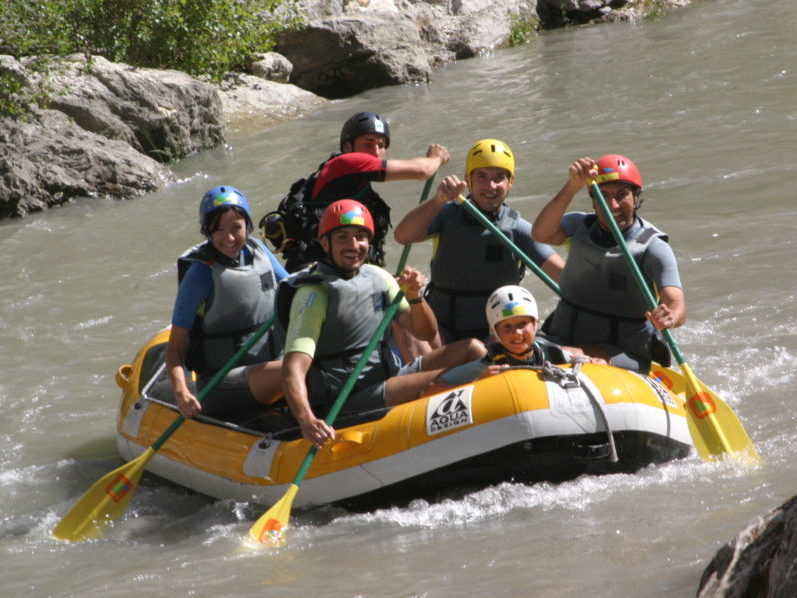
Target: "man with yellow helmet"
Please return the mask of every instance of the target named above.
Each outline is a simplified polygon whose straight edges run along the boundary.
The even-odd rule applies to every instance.
[[[531,224],[504,203],[515,181],[515,161],[513,152],[507,144],[495,139],[482,139],[472,146],[466,156],[465,181],[454,175],[446,176],[434,196],[408,213],[395,228],[395,240],[403,245],[433,238],[435,245],[431,268],[431,281],[427,287],[426,296],[437,318],[443,342],[472,337],[485,339],[490,335],[484,311],[485,301],[495,288],[509,284],[517,284],[525,274],[522,262],[507,249],[455,200],[467,189],[475,206],[552,278],[557,279],[563,267],[563,259],[546,245],[534,242],[531,235]]]

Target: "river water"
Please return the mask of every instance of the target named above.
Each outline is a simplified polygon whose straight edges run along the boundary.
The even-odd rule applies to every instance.
[[[329,104],[306,118],[258,133],[233,137],[225,147],[193,156],[174,166],[182,180],[166,189],[131,201],[83,200],[24,219],[0,223],[0,290],[0,402],[0,577],[7,597],[215,596],[443,596],[669,597],[694,595],[702,571],[719,547],[755,517],[782,503],[797,491],[793,360],[797,354],[795,293],[797,140],[796,3],[774,0],[710,0],[652,21],[545,32],[530,44],[438,69],[431,85],[384,88]],[[622,152],[635,159],[647,183],[642,214],[671,234],[686,289],[691,318],[676,335],[693,370],[735,409],[766,462],[754,471],[692,458],[628,475],[585,477],[557,485],[503,484],[459,499],[355,515],[332,509],[293,514],[288,547],[268,552],[241,547],[241,539],[263,508],[208,499],[146,477],[125,517],[99,541],[67,545],[52,540],[49,532],[86,488],[119,464],[113,436],[118,395],[113,376],[118,366],[129,361],[146,338],[168,321],[175,288],[175,256],[200,239],[194,217],[201,192],[220,183],[233,184],[246,192],[259,215],[272,208],[293,180],[308,173],[334,148],[342,120],[361,109],[374,109],[390,117],[393,158],[419,155],[431,141],[449,146],[455,158],[443,171],[461,173],[466,149],[480,137],[498,137],[513,146],[519,163],[513,205],[531,219],[563,182],[570,162],[578,156]],[[397,220],[418,201],[420,182],[382,185]],[[533,277],[526,280],[546,312],[556,303],[548,290]],[[410,262],[428,271],[429,244],[414,247]],[[393,243],[389,254],[395,264],[400,249]],[[585,193],[573,207],[587,209]]]

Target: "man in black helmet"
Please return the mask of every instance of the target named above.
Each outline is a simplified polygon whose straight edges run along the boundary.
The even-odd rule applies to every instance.
[[[384,266],[384,241],[390,224],[390,208],[371,186],[372,182],[403,180],[426,180],[449,161],[449,151],[441,145],[430,144],[425,156],[404,160],[387,160],[385,156],[390,143],[390,130],[387,121],[376,112],[360,112],[350,117],[343,125],[340,136],[340,153],[331,155],[313,174],[294,183],[277,210],[265,215],[259,223],[264,235],[284,257],[286,270],[293,272],[323,257],[324,253],[316,239],[318,221],[323,210],[335,200],[353,198],[364,204],[373,215],[376,229],[369,260],[376,265]]]

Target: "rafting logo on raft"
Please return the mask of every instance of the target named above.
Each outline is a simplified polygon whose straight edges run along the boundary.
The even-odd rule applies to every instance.
[[[449,430],[468,425],[473,422],[472,405],[472,395],[474,386],[470,386],[430,397],[427,404],[426,421],[426,430],[428,435],[435,435]]]
[[[657,379],[637,374],[640,377],[648,384],[662,402],[664,404],[674,409],[678,406],[677,405],[673,397],[664,386]]]

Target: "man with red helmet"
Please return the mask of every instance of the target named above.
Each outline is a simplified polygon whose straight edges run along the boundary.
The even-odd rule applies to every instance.
[[[611,154],[598,159],[580,158],[571,165],[567,182],[539,214],[533,226],[534,240],[555,245],[570,242],[568,258],[560,280],[561,300],[542,329],[556,341],[580,346],[590,353],[603,357],[619,367],[647,372],[653,359],[667,366],[671,357],[658,331],[681,326],[686,320],[687,310],[675,256],[668,243],[667,235],[636,214],[641,205],[642,178],[635,164],[626,156]],[[594,197],[594,213],[573,212],[564,214],[576,193],[595,178],[630,251],[648,282],[658,292],[660,304],[650,311]]]
[[[319,262],[285,279],[277,289],[276,310],[280,323],[287,330],[282,373],[285,396],[305,438],[319,447],[334,436],[334,430],[321,419],[332,406],[363,351],[375,333],[388,306],[403,287],[406,297],[401,304],[398,318],[401,324],[422,340],[431,340],[437,334],[437,324],[433,313],[421,295],[425,280],[420,271],[406,267],[397,281],[385,269],[366,263],[374,233],[374,221],[367,208],[356,200],[344,199],[335,202],[325,209],[319,221],[318,239],[325,255]],[[443,370],[484,355],[484,346],[477,341],[469,339],[431,352],[404,366],[400,365],[386,342],[382,342],[370,357],[342,411],[352,413],[395,405],[415,399],[432,384]]]

